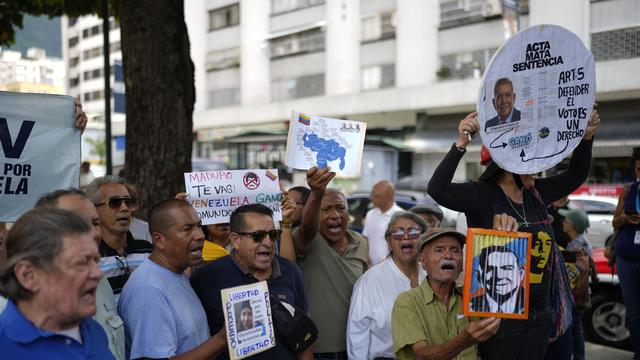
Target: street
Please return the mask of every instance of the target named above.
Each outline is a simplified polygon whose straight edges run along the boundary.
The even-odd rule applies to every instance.
[[[587,342],[585,344],[585,352],[587,360],[627,360],[632,359],[632,352],[609,347],[593,343]]]

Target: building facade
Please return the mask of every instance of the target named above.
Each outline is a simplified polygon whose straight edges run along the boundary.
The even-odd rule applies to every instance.
[[[455,137],[458,121],[475,108],[482,75],[493,54],[516,30],[543,23],[558,24],[575,32],[596,57],[597,99],[603,124],[596,140],[593,181],[606,182],[617,181],[616,173],[624,168],[632,146],[640,145],[640,115],[635,111],[640,103],[640,78],[631,75],[640,72],[640,3],[634,0],[501,1],[497,0],[239,0],[195,0],[184,3],[196,74],[197,99],[194,116],[194,130],[197,134],[196,156],[223,159],[237,167],[270,166],[282,161],[288,120],[292,109],[330,117],[366,121],[368,138],[363,164],[363,188],[380,179],[396,179],[404,175],[428,179]],[[479,173],[479,145],[474,145],[455,175],[458,180],[474,179]]]

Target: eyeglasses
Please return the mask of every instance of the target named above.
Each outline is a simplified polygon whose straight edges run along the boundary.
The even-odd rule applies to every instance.
[[[244,232],[234,232],[240,235],[249,235],[256,242],[261,242],[267,235],[269,236],[271,240],[275,241],[280,239],[280,236],[282,231],[280,230],[272,230],[268,231],[264,231]]]
[[[422,233],[419,229],[415,228],[410,228],[406,230],[399,228],[392,230],[390,235],[392,239],[397,240],[402,240],[407,236],[409,240],[417,240],[422,234]]]
[[[117,209],[121,207],[122,201],[126,204],[128,208],[132,208],[137,207],[138,203],[137,199],[133,197],[111,197],[104,202],[95,204],[96,207],[104,205],[108,205],[109,208],[113,209]]]

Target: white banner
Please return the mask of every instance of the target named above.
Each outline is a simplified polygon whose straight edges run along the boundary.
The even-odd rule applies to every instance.
[[[69,96],[4,92],[0,92],[0,141],[3,149],[0,155],[0,221],[13,222],[34,206],[39,197],[46,193],[63,188],[79,187],[79,169],[81,158],[81,131],[75,128],[75,107],[73,98]]]
[[[252,169],[250,170],[225,170],[185,173],[185,187],[189,196],[188,200],[198,213],[202,221],[203,225],[223,223],[228,223],[232,212],[239,206],[255,203],[263,204],[272,209],[274,221],[280,221],[282,217],[280,206],[282,195],[279,185],[278,169],[265,170],[261,169]]]
[[[482,142],[489,150],[494,161],[503,169],[520,174],[534,174],[552,167],[569,155],[582,139],[594,104],[596,91],[594,57],[575,34],[559,26],[551,25],[538,25],[518,33],[496,52],[486,71],[477,106]]]
[[[296,169],[306,170],[315,166],[319,168],[330,166],[335,173],[351,176],[358,176],[361,169],[361,164],[366,128],[366,123],[362,122],[327,118],[293,111],[291,117],[286,150],[286,165]]]

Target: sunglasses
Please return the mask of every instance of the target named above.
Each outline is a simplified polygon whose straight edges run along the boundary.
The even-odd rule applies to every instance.
[[[240,235],[249,235],[256,242],[261,242],[267,235],[269,236],[271,240],[275,241],[280,239],[280,236],[282,231],[280,230],[272,230],[268,231],[264,231],[244,232],[234,232]]]
[[[402,240],[406,237],[410,240],[417,240],[422,234],[422,233],[419,229],[415,228],[410,228],[405,231],[406,230],[398,228],[393,230],[392,230],[390,235],[392,239],[397,240]]]
[[[117,209],[121,207],[122,202],[124,202],[127,206],[129,208],[137,207],[138,203],[137,199],[133,197],[112,197],[107,200],[107,201],[100,203],[95,204],[96,207],[100,206],[105,205],[112,209]]]

